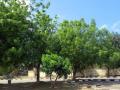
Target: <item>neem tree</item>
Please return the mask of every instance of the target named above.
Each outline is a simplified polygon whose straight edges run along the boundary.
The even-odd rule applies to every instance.
[[[1,0],[0,3],[0,64],[2,68],[5,68],[9,70],[5,70],[8,76],[16,69],[20,68],[21,65],[23,61],[23,59],[21,59],[22,55],[22,47],[21,45],[22,41],[22,37],[23,33],[27,31],[30,27],[31,29],[31,24],[30,20],[29,20],[26,18],[30,16],[28,15],[30,15],[28,10],[28,6],[26,6],[26,5],[16,1],[17,0]]]
[[[44,4],[42,1],[38,2],[35,1],[37,0],[31,0],[30,4],[28,5],[23,1],[24,2],[20,2],[16,0],[1,0],[0,3],[0,28],[0,63],[1,67],[7,67],[10,69],[8,73],[10,73],[16,69],[16,67],[21,69],[21,65],[27,66],[31,66],[31,67],[35,66],[37,69],[37,81],[39,81],[39,73],[41,57],[43,53],[45,53],[47,37],[50,31],[48,30],[52,30],[54,27],[52,20],[46,13],[45,11],[47,10],[50,4],[48,3],[44,5]]]
[[[94,45],[95,40],[94,40],[95,38],[94,37],[96,29],[96,25],[94,21],[92,21],[90,25],[86,23],[85,22],[83,18],[80,20],[76,20],[70,21],[66,20],[61,23],[56,34],[57,34],[61,48],[60,47],[60,51],[59,51],[62,56],[67,57],[69,58],[72,66],[73,74],[73,78],[74,80],[77,72],[77,71],[81,71],[88,67],[93,65],[95,60],[94,59],[96,55],[95,55],[96,53]]]

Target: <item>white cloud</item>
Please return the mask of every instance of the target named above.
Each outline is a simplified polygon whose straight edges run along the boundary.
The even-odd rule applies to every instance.
[[[109,28],[108,25],[105,24],[101,26],[100,25],[99,29],[104,29],[104,28],[108,29]]]
[[[111,27],[111,31],[115,32],[119,32],[120,34],[120,21],[118,21],[114,23]]]
[[[120,33],[120,21],[116,21],[118,22],[114,22],[112,25],[108,26],[109,25],[105,24],[99,27],[99,29],[101,29],[105,28],[112,32],[116,32]]]

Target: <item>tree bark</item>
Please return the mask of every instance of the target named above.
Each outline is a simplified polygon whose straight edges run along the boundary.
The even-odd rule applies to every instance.
[[[40,80],[40,63],[38,63],[36,67],[36,82],[39,82]]]
[[[58,74],[55,80],[55,84],[57,80],[59,75]]]
[[[59,75],[56,76],[56,78],[53,84],[51,83],[51,88],[54,88]],[[51,82],[53,82],[51,81]]]
[[[84,71],[80,71],[80,72],[83,78],[84,77],[85,77]]]
[[[111,68],[107,67],[107,77],[111,76],[110,75],[110,69]]]
[[[77,71],[78,70],[74,68],[73,71],[73,75],[72,80],[75,80]]]
[[[8,79],[8,85],[11,85],[11,79]]]
[[[52,76],[51,78],[52,74],[50,74],[50,81],[52,81]]]

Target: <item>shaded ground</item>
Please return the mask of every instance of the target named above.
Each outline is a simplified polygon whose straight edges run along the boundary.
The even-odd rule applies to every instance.
[[[80,82],[76,83],[72,82],[73,83],[58,82],[57,83],[55,88],[50,88],[51,84],[50,82],[42,82],[38,83],[32,83],[18,84],[12,84],[11,86],[7,85],[2,85],[1,83],[0,88],[0,90],[120,90],[120,82]]]
[[[68,85],[63,83],[64,82],[58,82],[56,83],[56,87],[54,88],[50,88],[51,84],[50,82],[42,82],[38,83],[33,83],[19,84],[12,84],[11,86],[7,85],[0,85],[0,90],[77,90],[75,88],[77,87],[72,87]]]

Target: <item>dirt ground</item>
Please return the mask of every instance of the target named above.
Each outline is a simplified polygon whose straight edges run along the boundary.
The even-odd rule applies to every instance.
[[[88,82],[80,83],[81,82],[75,83],[74,82],[72,83],[58,82],[56,83],[55,88],[50,88],[51,84],[50,82],[41,82],[37,83],[26,83],[18,84],[6,85],[2,85],[1,83],[0,88],[0,90],[120,90],[120,84],[118,81],[117,83],[113,82],[98,82],[100,83],[96,82],[98,83],[94,82],[90,82],[92,83]]]

